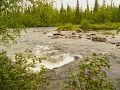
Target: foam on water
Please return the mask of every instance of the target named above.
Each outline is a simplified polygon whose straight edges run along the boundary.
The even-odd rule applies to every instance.
[[[37,57],[45,57],[46,59],[45,60],[41,60],[41,63],[38,62],[40,61],[36,61],[36,67],[34,68],[29,68],[35,72],[38,71],[40,71],[41,67],[41,65],[42,65],[47,68],[50,69],[57,68],[55,67],[60,67],[75,60],[74,56],[72,56],[68,53],[63,53],[65,52],[62,53],[57,50],[54,49],[54,47],[47,45],[38,45],[34,47],[33,52],[36,56]],[[29,63],[31,63],[33,61],[29,59],[28,62]],[[82,56],[80,55],[76,55],[80,58],[82,58]],[[11,56],[13,60],[14,62],[14,55]]]
[[[74,61],[74,57],[72,57],[68,54],[64,54],[64,56],[63,60],[59,61],[56,63],[48,61],[45,61],[45,60],[41,62],[41,65],[44,65],[46,68],[51,69],[62,66],[70,62]],[[55,57],[54,56],[54,58],[55,58]],[[59,57],[58,56],[58,58],[59,58]],[[56,57],[56,59],[57,59],[57,58]]]
[[[60,53],[51,46],[47,45],[41,46],[42,45],[37,45],[36,47],[35,45],[34,51],[36,56],[40,56],[38,57],[42,56],[45,57],[43,56],[48,56],[46,58],[48,59],[44,60],[41,60],[43,61],[39,64],[39,62],[36,67],[36,68],[32,69],[35,71],[37,71],[41,69],[37,67],[41,66],[40,65],[45,65],[43,66],[49,69],[51,69],[62,66],[70,62],[74,61],[74,57],[70,56],[70,54],[68,53]],[[51,55],[53,53],[56,55]]]

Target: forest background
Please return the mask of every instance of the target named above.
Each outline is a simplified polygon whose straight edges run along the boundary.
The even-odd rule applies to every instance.
[[[81,24],[86,23],[92,24],[91,28],[90,26],[89,28],[93,30],[96,29],[115,29],[119,28],[120,24],[119,25],[120,19],[120,5],[116,6],[115,7],[114,2],[113,0],[109,0],[111,1],[111,4],[109,5],[106,4],[106,0],[103,0],[103,4],[101,5],[99,5],[98,0],[95,0],[93,9],[89,7],[89,5],[88,0],[86,0],[87,5],[85,10],[82,10],[79,0],[76,0],[76,4],[75,8],[71,7],[68,3],[66,8],[63,7],[63,3],[61,3],[61,7],[60,10],[54,7],[54,2],[55,1],[51,0],[48,2],[48,0],[40,0],[36,2],[33,2],[32,5],[28,6],[26,4],[26,7],[24,6],[21,7],[22,3],[19,7],[16,6],[12,7],[6,3],[5,7],[1,7],[1,9],[6,9],[5,11],[0,13],[0,15],[3,17],[0,17],[0,25],[4,26],[6,22],[7,24],[7,26],[12,28],[17,26],[17,22],[16,25],[12,24],[12,23],[16,21],[20,23],[26,27],[32,27],[49,26],[59,26],[64,25],[68,23],[75,25],[80,25],[76,27],[79,28]],[[4,20],[5,22],[5,23],[3,22]],[[6,7],[8,8],[5,8]]]

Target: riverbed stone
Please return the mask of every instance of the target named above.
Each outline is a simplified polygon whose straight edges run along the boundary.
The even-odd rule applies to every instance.
[[[116,46],[120,46],[120,42],[118,42],[117,41]]]

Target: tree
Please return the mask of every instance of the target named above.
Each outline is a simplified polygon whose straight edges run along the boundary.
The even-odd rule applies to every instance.
[[[70,5],[68,4],[67,4],[66,17],[65,19],[67,20],[65,20],[67,24],[68,23],[75,23],[73,22],[74,18],[74,10],[72,10]]]
[[[95,0],[94,9],[93,8],[93,13],[97,13],[97,12],[99,8],[98,0]]]
[[[80,9],[79,4],[79,0],[77,0],[76,8],[75,13],[75,18],[76,24],[79,24],[81,19],[80,16],[80,11],[79,7]]]
[[[113,0],[109,0],[111,1],[111,7],[113,7]]]
[[[118,11],[118,20],[120,23],[120,6],[119,4]]]
[[[1,38],[0,36],[0,41],[3,42],[4,45],[8,46],[10,45],[9,42],[11,39],[14,43],[16,42],[14,37],[18,37],[20,36],[20,32],[24,29],[25,31],[25,28],[23,24],[21,23],[20,14],[19,12],[20,8],[21,7],[17,6],[17,1],[20,1],[18,0],[10,0],[8,3],[7,0],[1,0],[0,3],[0,34]],[[15,28],[11,30],[10,28]]]
[[[88,0],[86,0],[87,6],[87,10],[89,10],[89,5]]]
[[[60,13],[60,20],[63,25],[66,21],[66,9],[64,9],[63,5],[62,0],[61,0],[61,4]]]
[[[47,81],[45,76],[43,75],[45,74],[47,69],[42,66],[40,68],[41,70],[37,72],[35,72],[31,69],[36,67],[36,63],[41,63],[41,58],[34,55],[31,50],[27,50],[24,52],[23,53],[19,53],[15,54],[14,60],[7,56],[7,51],[3,51],[5,50],[1,51],[0,52],[0,90],[36,90],[43,85],[49,84],[48,83],[48,81]],[[8,45],[7,46],[12,42],[10,41],[11,39],[14,43],[17,36],[20,37],[21,31],[25,29],[21,21],[21,17],[20,17],[22,13],[19,11],[21,10],[20,6],[17,5],[17,1],[20,1],[18,0],[10,0],[8,3],[8,0],[0,0],[0,41],[4,43],[4,45]],[[31,62],[28,62],[28,60],[31,60]]]
[[[90,10],[85,10],[82,14],[82,19],[86,19],[90,21],[88,22],[92,22],[93,20],[93,15]]]
[[[118,16],[119,12],[118,11],[118,7],[113,6],[111,9],[111,22],[118,22],[118,18],[119,20]]]
[[[106,4],[106,0],[103,0],[103,5],[105,8]]]
[[[98,13],[99,7],[98,0],[95,0],[95,2],[93,10],[93,18],[96,23],[99,21],[99,11]]]

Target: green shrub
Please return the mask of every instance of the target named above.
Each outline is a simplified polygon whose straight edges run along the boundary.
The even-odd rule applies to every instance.
[[[45,74],[47,69],[45,69],[42,65],[41,67],[41,71],[39,72],[34,72],[31,68],[37,67],[36,66],[36,62],[41,62],[41,58],[37,58],[35,55],[34,56],[30,50],[26,50],[25,53],[19,53],[15,54],[14,61],[10,59],[7,55],[7,52],[5,51],[0,52],[0,90],[39,90],[37,89],[43,85],[47,85],[48,83],[48,82],[45,76],[43,75]],[[28,59],[32,61],[30,63],[28,60]]]
[[[113,30],[118,29],[120,24],[118,23],[111,23],[109,24],[95,24],[91,25],[91,29],[94,30]]]
[[[91,28],[90,21],[86,19],[83,19],[81,22],[81,26],[79,27],[85,31],[87,31],[91,30]]]
[[[59,30],[63,30],[63,31],[67,30],[71,30],[73,26],[71,23],[70,23],[63,25],[56,29]]]
[[[120,30],[120,28],[118,28],[116,33],[119,34]]]
[[[93,25],[91,26],[92,30],[113,30],[117,28],[113,26],[111,26],[99,25]]]
[[[71,80],[69,84],[69,88],[71,88],[68,90],[116,90],[115,85],[114,87],[113,82],[110,81],[107,76],[107,72],[104,70],[102,69],[106,67],[109,69],[110,67],[109,62],[109,58],[107,56],[100,54],[93,54],[92,57],[86,57],[82,62],[81,60],[79,65],[78,72],[79,73],[73,73],[74,69],[72,71],[71,69],[70,75],[72,79]]]
[[[120,84],[120,78],[117,79],[119,84]]]
[[[104,35],[112,35],[113,33],[112,32],[104,31],[101,33]]]

